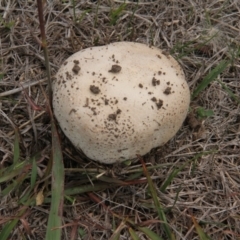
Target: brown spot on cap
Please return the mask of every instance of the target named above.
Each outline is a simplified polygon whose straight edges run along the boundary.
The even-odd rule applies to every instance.
[[[69,113],[70,116],[71,114],[72,113],[76,113],[78,111],[75,109],[71,109]]]
[[[66,76],[67,80],[72,80],[72,78],[73,78],[71,74],[67,71],[65,74],[66,74]],[[67,82],[63,80],[63,83]]]
[[[157,80],[154,76],[152,79],[152,85],[155,86],[160,85],[160,80]]]
[[[122,112],[119,108],[116,112],[116,114],[120,114]]]
[[[99,87],[95,86],[96,85],[91,85],[90,87],[90,91],[95,94],[101,93],[100,92],[100,91]]]
[[[156,105],[159,110],[163,105],[163,102],[160,98],[157,103],[156,101]]]
[[[72,69],[72,70],[75,74],[79,74],[77,73],[79,72],[81,68],[80,68],[76,63]]]
[[[168,95],[171,94],[171,87],[167,87],[164,92],[164,94]]]
[[[113,114],[109,114],[108,116],[108,120],[110,120],[115,121],[117,116],[115,113]]]
[[[121,71],[122,67],[118,65],[112,65],[111,69],[108,71],[114,73],[119,73]]]
[[[89,98],[86,98],[86,102],[84,106],[82,107],[88,107],[89,105]]]

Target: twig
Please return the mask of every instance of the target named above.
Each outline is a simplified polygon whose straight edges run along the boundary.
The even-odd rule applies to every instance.
[[[41,44],[44,52],[44,56],[46,68],[48,82],[49,94],[48,94],[50,106],[52,106],[52,102],[51,104],[52,98],[52,94],[51,77],[51,72],[49,62],[46,37],[44,23],[43,12],[43,8],[42,3],[41,1],[37,1],[38,10],[39,18],[40,30],[41,32],[42,42]]]
[[[2,93],[0,93],[0,97],[3,97],[11,95],[22,91],[22,90],[35,85],[46,82],[47,81],[46,77],[45,79],[43,79],[35,81],[25,82],[27,83],[22,84],[22,86],[8,91],[6,91]]]

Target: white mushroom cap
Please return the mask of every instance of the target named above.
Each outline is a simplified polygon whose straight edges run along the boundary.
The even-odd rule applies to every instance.
[[[190,100],[190,92],[182,70],[178,63],[170,56],[166,56],[157,48],[138,43],[128,42],[118,42],[109,45],[85,49],[74,54],[66,60],[59,70],[53,83],[53,107],[55,115],[64,133],[76,147],[81,149],[90,159],[109,164],[135,158],[137,154],[144,155],[153,148],[163,145],[174,136],[181,126],[187,114]]]

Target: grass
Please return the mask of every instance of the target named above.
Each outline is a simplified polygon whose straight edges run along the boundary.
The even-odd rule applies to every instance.
[[[142,158],[139,156],[141,162],[143,166],[144,173],[147,179],[151,195],[152,198],[154,203],[155,209],[157,211],[159,220],[161,221],[166,235],[167,239],[173,240],[175,239],[174,235],[171,230],[167,221],[166,216],[164,212],[164,208],[161,205],[157,195],[157,192],[154,185],[153,184],[152,180],[144,162]]]
[[[7,1],[0,3],[1,18],[0,23],[1,42],[0,101],[0,239],[161,239],[240,239],[239,213],[240,209],[239,191],[240,187],[239,172],[240,87],[239,83],[240,73],[238,10],[238,2],[225,1],[220,5],[218,0],[194,5],[188,2],[176,0],[170,2],[160,1],[155,2],[145,1],[134,2],[126,1],[87,1],[70,0],[44,5],[44,10],[37,11],[37,5],[35,1],[14,3]],[[94,45],[102,45],[116,41],[136,41],[156,46],[172,54],[180,63],[184,71],[192,93],[190,110],[198,124],[194,129],[187,120],[176,136],[165,145],[154,150],[144,157],[139,157],[140,161],[128,161],[119,165],[107,166],[87,160],[58,130],[51,111],[51,80],[61,64],[74,52]]]
[[[41,38],[42,40],[41,45],[43,49],[46,69],[48,80],[48,97],[42,89],[47,103],[47,110],[50,116],[51,122],[52,143],[51,154],[51,180],[52,178],[51,185],[51,205],[48,220],[46,235],[46,239],[61,239],[62,232],[61,228],[62,224],[63,211],[64,189],[64,174],[63,155],[61,147],[60,138],[58,132],[57,126],[53,115],[52,108],[52,92],[51,83],[52,85],[51,76],[51,71],[49,62],[47,42],[46,38],[44,22],[43,13],[43,8],[41,0],[37,0],[38,8],[39,21],[41,34]],[[76,18],[75,11],[75,3],[73,7],[74,9],[74,22]]]
[[[118,5],[120,6],[115,9],[112,9],[110,12],[110,24],[112,25],[116,25],[117,21],[120,17],[120,15],[122,15],[124,8],[125,10],[126,4],[127,3],[122,3],[124,4]]]
[[[216,80],[216,79],[219,75],[220,74],[226,69],[229,64],[229,62],[224,60],[220,62],[214,69],[210,71],[206,77],[204,77],[200,84],[196,87],[192,95],[192,98],[194,98],[198,96],[200,92],[202,92],[211,82]]]
[[[198,107],[196,111],[198,118],[203,118],[201,119],[205,118],[210,117],[214,115],[214,112],[210,109],[205,109],[201,107],[199,107],[199,109]]]

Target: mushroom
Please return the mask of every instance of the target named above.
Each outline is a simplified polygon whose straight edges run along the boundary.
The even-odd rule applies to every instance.
[[[175,135],[181,126],[187,114],[190,100],[190,92],[182,70],[178,63],[171,56],[163,54],[160,49],[139,43],[127,42],[117,42],[104,46],[87,48],[72,55],[65,61],[59,70],[53,83],[53,110],[63,132],[77,148],[82,150],[88,158],[108,164],[136,158],[136,154],[143,155],[147,153],[153,148],[163,145]]]

